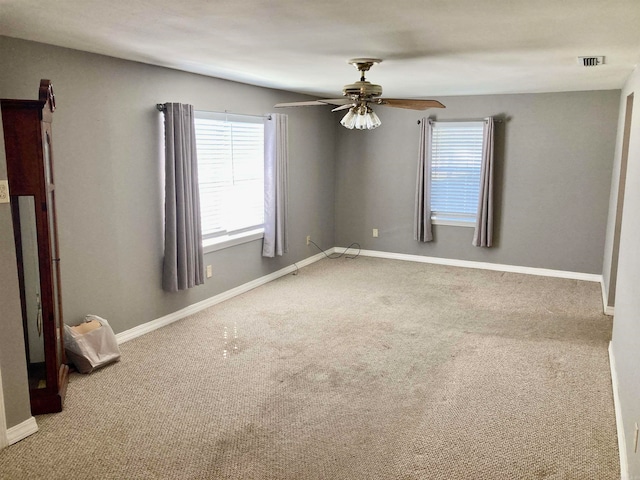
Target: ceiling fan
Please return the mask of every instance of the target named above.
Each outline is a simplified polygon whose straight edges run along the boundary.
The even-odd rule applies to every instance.
[[[361,74],[359,81],[344,86],[343,91],[344,98],[330,99],[322,99],[311,101],[280,103],[274,107],[291,107],[317,105],[331,105],[336,107],[331,111],[339,111],[349,109],[346,115],[341,121],[342,125],[350,129],[375,129],[382,123],[371,107],[371,105],[381,105],[398,108],[418,110],[425,110],[431,108],[446,108],[443,104],[435,100],[397,99],[381,98],[382,92],[382,86],[371,83],[365,79],[365,74],[372,66],[381,62],[383,60],[371,58],[357,58],[349,60],[349,64],[353,65]]]

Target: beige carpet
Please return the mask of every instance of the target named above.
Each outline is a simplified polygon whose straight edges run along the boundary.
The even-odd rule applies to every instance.
[[[601,314],[600,285],[593,283],[359,257],[355,259],[326,260],[121,346],[123,361],[86,376],[72,374],[64,412],[37,418],[40,432],[0,452],[0,479],[465,479],[618,479],[620,474],[607,350],[612,320]]]

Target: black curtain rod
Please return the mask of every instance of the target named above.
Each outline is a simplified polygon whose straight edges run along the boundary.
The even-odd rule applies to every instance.
[[[483,121],[486,119],[484,118],[480,119],[471,119],[451,120],[434,120],[434,121],[442,123],[446,123],[465,122],[476,122]],[[494,118],[494,122],[497,123],[504,123],[504,119],[498,119]],[[421,124],[421,120],[418,120],[417,123],[418,125]]]
[[[237,116],[259,117],[265,117],[269,119],[270,120],[272,119],[271,115],[257,115],[247,114],[235,113],[224,111],[226,112],[210,112],[213,113],[225,114]],[[164,104],[157,103],[156,106],[157,110],[164,112],[166,111],[166,108]]]

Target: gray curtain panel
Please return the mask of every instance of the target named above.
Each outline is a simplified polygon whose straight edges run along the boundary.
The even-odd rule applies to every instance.
[[[288,203],[288,119],[286,114],[271,114],[265,122],[265,171],[264,175],[265,187],[264,197],[265,209],[265,215],[263,249],[263,257],[281,256],[288,251],[288,235],[287,231]]]
[[[421,242],[429,242],[433,240],[431,220],[430,189],[430,160],[429,156],[433,125],[431,120],[423,118],[420,124],[420,137],[415,205],[414,239]]]
[[[165,103],[164,107],[165,121],[165,247],[162,284],[165,291],[173,292],[190,288],[205,283],[204,264],[201,229],[197,160],[193,106],[176,103]]]
[[[476,223],[472,245],[482,247],[492,247],[493,216],[493,184],[494,162],[494,122],[493,118],[489,117],[484,120],[483,145],[479,198]]]

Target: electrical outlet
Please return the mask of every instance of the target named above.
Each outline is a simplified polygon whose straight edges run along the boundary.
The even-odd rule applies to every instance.
[[[306,238],[306,245],[310,245],[311,243],[311,237],[309,234]]]
[[[380,237],[379,236],[379,230],[376,228],[373,229],[373,234],[372,234],[374,238]]]
[[[212,276],[212,265],[207,265],[206,268],[206,276],[207,278],[211,278]]]
[[[9,191],[8,180],[0,180],[0,203],[9,203],[10,201],[10,196]]]

